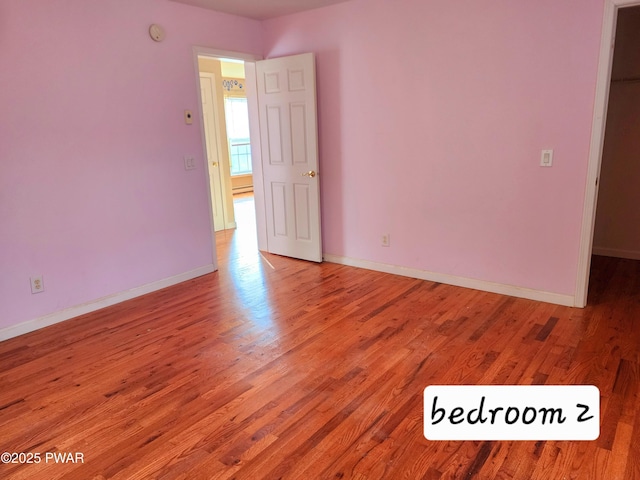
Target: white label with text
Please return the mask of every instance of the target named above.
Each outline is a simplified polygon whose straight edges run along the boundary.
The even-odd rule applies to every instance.
[[[429,440],[592,440],[598,439],[600,428],[600,393],[597,387],[590,385],[563,386],[559,385],[510,386],[470,385],[448,386],[431,385],[424,389],[424,436]]]

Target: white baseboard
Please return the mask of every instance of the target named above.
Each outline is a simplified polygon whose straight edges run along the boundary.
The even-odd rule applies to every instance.
[[[324,254],[324,260],[333,263],[351,266],[387,273],[467,288],[533,300],[567,306],[575,306],[574,296],[553,293],[514,286],[467,278],[398,266],[373,262],[328,254]]]
[[[114,294],[83,304],[75,306],[15,325],[0,329],[0,341],[2,341],[49,326],[88,313],[119,303],[204,275],[215,271],[214,265],[207,265],[188,272],[145,285],[126,291]]]
[[[624,250],[611,248],[599,247],[594,246],[591,253],[597,255],[620,258],[636,260],[640,260],[640,252],[638,251]]]

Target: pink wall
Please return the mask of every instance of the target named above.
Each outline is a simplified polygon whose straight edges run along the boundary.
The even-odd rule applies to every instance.
[[[260,23],[162,0],[0,0],[0,328],[12,325],[212,264],[207,188],[199,123],[184,125],[183,109],[199,110],[191,45],[255,53],[261,52],[261,28]],[[165,26],[166,41],[155,44],[146,33],[151,22]],[[46,292],[31,295],[29,276],[42,273]],[[184,171],[183,155],[195,155],[198,167],[195,171]]]
[[[280,56],[308,51],[317,52],[324,242],[326,253],[570,295],[574,289],[602,14],[602,0],[571,0],[507,1],[360,0],[260,23],[163,0],[0,0],[0,329],[212,264],[206,184],[199,125],[185,126],[183,109],[198,110],[191,45]],[[163,24],[168,38],[158,45],[147,37],[149,23]],[[46,292],[31,296],[28,277],[44,274]],[[554,168],[539,168],[540,149],[555,149]],[[182,156],[196,155],[198,170],[185,172]],[[379,247],[382,233],[391,233],[391,248]]]
[[[603,8],[603,0],[541,0],[533,2],[502,0],[467,1],[385,0],[355,0],[327,8],[264,22],[264,51],[267,58],[309,51],[317,52],[318,89],[324,247],[326,253],[568,295],[574,294]],[[541,149],[555,149],[554,166],[546,169],[539,166]],[[391,233],[391,248],[380,247],[380,235]]]

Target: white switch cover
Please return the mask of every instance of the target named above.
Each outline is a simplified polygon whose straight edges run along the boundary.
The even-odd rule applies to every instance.
[[[185,156],[184,159],[184,164],[185,170],[192,170],[196,168],[195,159],[193,156]]]
[[[540,165],[544,167],[551,167],[553,162],[553,150],[542,150],[541,157]]]
[[[191,111],[189,110],[185,110],[184,113],[185,124],[190,125],[193,123],[193,116]]]

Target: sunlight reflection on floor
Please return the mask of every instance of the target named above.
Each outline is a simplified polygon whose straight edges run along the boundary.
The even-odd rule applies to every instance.
[[[265,269],[272,269],[262,257],[258,249],[257,242],[254,199],[253,195],[242,195],[234,198],[234,209],[237,228],[216,233],[216,242],[220,274],[229,276],[232,280],[235,287],[233,294],[236,298],[239,307],[246,312],[248,318],[258,326],[265,329],[273,327],[272,316],[272,307],[264,279]]]

